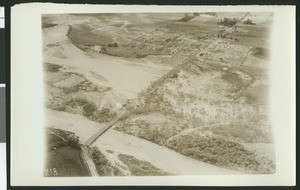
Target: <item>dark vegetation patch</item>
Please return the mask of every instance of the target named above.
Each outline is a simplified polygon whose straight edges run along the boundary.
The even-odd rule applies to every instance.
[[[105,45],[111,43],[113,43],[113,41],[111,38],[111,36],[101,33],[90,32],[86,31],[88,32],[84,32],[70,33],[68,36],[70,40],[76,45],[75,43],[87,46],[100,45]]]
[[[224,26],[231,27],[235,25],[236,24],[238,20],[236,18],[232,18],[234,19],[223,17],[225,18],[218,22],[218,25],[223,25]]]
[[[187,34],[194,33],[201,34],[202,37],[204,33],[205,34],[216,32],[219,32],[219,28],[218,27],[214,21],[209,21],[207,22],[201,23],[201,24],[189,22],[173,22],[166,26],[167,29],[172,32],[183,32]]]
[[[177,21],[183,22],[187,22],[193,19],[194,18],[196,17],[194,16],[185,15],[184,17]]]
[[[101,51],[101,53],[102,53],[113,56],[122,57],[130,57],[139,58],[143,58],[149,55],[163,55],[163,53],[158,51],[155,51],[144,49],[131,48],[125,47],[105,47],[105,51]]]
[[[53,23],[50,17],[45,15],[42,15],[42,21],[41,19],[42,24],[42,26],[41,24],[42,29],[52,27],[59,25],[54,23]]]
[[[90,29],[81,28],[79,29],[69,26],[69,29],[67,34],[68,38],[72,41],[72,43],[80,49],[86,52],[89,51],[93,51],[96,53],[101,53],[113,56],[122,57],[128,57],[141,58],[145,57],[149,55],[160,55],[164,54],[160,51],[157,51],[149,50],[145,48],[134,48],[126,47],[126,45],[118,44],[117,42],[113,41],[112,36],[100,32],[96,32]],[[98,51],[93,50],[93,46],[102,46],[102,49]]]
[[[59,129],[55,128],[51,128],[50,130],[52,134],[54,134],[58,137],[59,137],[65,141],[66,143],[67,141],[67,145],[70,146],[75,149],[81,149],[79,142],[79,137],[75,135],[75,133]]]
[[[46,72],[55,73],[55,72],[59,72],[60,69],[63,68],[63,67],[57,64],[49,63],[44,63],[44,67]]]
[[[243,24],[250,25],[257,25],[254,23],[253,22],[251,19],[248,19],[242,23],[245,23]]]
[[[254,126],[246,124],[229,124],[227,125],[220,125],[212,127],[208,127],[206,128],[207,130],[212,132],[217,135],[219,135],[227,139],[229,139],[243,143],[271,143],[271,139],[270,139],[268,134],[265,133],[263,128],[258,126]],[[256,118],[257,120],[260,118]]]
[[[42,23],[42,29],[52,27],[57,26],[57,24],[51,23]]]
[[[125,109],[132,115],[146,115],[152,113],[160,113],[164,115],[172,116],[180,118],[182,115],[174,110],[171,103],[165,99],[164,98],[164,91],[159,91],[158,89],[154,88],[153,89],[149,88],[142,94],[144,95],[140,95],[140,101],[138,105],[135,105],[130,103],[126,104]]]
[[[119,154],[118,157],[129,169],[131,173],[131,175],[136,176],[162,176],[169,175],[171,174],[167,173],[160,169],[154,166],[150,163],[146,161],[140,160],[134,157],[134,156],[123,154]]]
[[[84,116],[94,121],[101,123],[105,123],[110,121],[114,118],[115,118],[117,114],[115,112],[108,108],[103,108],[99,110],[95,103],[92,102],[82,98],[75,98],[67,102],[65,102],[65,106],[59,110],[61,111],[65,111],[70,113],[79,114]]]
[[[42,29],[47,28],[53,27],[58,25],[59,24],[52,23],[51,20],[47,19],[42,19]]]
[[[168,142],[167,147],[189,157],[225,168],[235,170],[237,170],[249,173],[275,173],[275,165],[272,160],[269,159],[265,156],[259,156],[255,153],[251,151],[246,149],[242,144],[235,142],[216,137],[204,136],[194,134],[188,135],[182,135],[178,138],[174,138]]]
[[[105,45],[107,44],[114,43],[111,36],[107,34],[102,33],[93,31],[91,27],[90,29],[88,26],[87,26],[82,25],[74,27],[70,26],[69,27],[67,34],[68,38],[74,43],[74,45],[78,44],[86,46],[101,45]]]
[[[114,166],[111,165],[111,164],[106,158],[100,150],[96,147],[91,147],[89,151],[92,159],[96,167],[97,171],[100,176],[123,176],[123,174],[119,169]]]
[[[50,128],[52,129],[47,129],[46,134],[47,144],[46,159],[46,163],[44,172],[44,176],[49,177],[57,177],[78,176],[89,176],[91,175],[87,166],[81,155],[81,150],[80,146],[78,142],[78,137],[75,136],[74,133],[58,129]]]
[[[149,121],[145,121],[144,123],[135,124],[135,125],[124,123],[123,123],[119,125],[115,128],[116,130],[124,132],[128,134],[136,136],[149,141],[155,143],[159,145],[164,145],[167,140],[181,131],[184,127],[185,126],[179,126],[175,124],[175,122],[171,124],[159,124],[153,125],[149,124]]]
[[[239,74],[232,72],[225,72],[222,76],[221,78],[226,81],[232,84],[237,85],[241,85],[243,82]]]

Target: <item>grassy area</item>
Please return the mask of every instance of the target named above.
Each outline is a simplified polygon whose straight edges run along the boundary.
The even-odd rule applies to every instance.
[[[76,46],[80,49],[84,51],[93,51],[96,53],[101,53],[113,56],[122,57],[126,57],[141,58],[145,57],[149,55],[159,55],[164,54],[160,51],[156,51],[150,50],[146,48],[131,48],[127,46],[129,45],[121,43],[118,40],[117,42],[121,44],[119,46],[112,38],[112,36],[106,34],[93,31],[91,28],[86,28],[74,29],[74,28],[70,26],[69,29],[68,33],[68,37],[73,43]],[[102,46],[103,48],[101,51],[93,49],[93,46]]]
[[[74,43],[87,46],[96,45],[105,45],[111,43],[113,43],[112,36],[109,35],[104,33],[101,33],[93,31],[93,28],[88,27],[90,26],[80,25],[76,25],[76,27],[69,26],[68,34],[68,38]]]
[[[183,22],[187,22],[193,19],[194,18],[196,17],[194,16],[189,16],[187,15],[184,17],[177,21]]]

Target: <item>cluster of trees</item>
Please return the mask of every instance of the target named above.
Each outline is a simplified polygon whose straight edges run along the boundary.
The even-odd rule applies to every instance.
[[[239,74],[232,72],[225,72],[222,76],[221,78],[226,81],[232,84],[237,85],[242,85],[243,83],[241,76]]]
[[[231,18],[223,17],[225,18],[218,22],[218,25],[221,25],[231,27],[236,24],[238,20],[235,18],[231,19]]]
[[[64,99],[59,97],[55,97],[54,100],[54,101],[50,99],[47,99],[46,102],[46,107],[51,109],[60,111],[64,111],[66,110],[65,101]]]
[[[191,16],[187,14],[185,14],[184,17],[177,21],[186,22],[187,22],[192,19],[196,17],[192,15]]]
[[[136,176],[162,176],[167,175],[169,174],[165,172],[158,168],[154,166],[150,163],[146,161],[140,160],[134,157],[134,156],[123,154],[121,154],[117,157],[126,165],[127,165],[131,173],[131,175]]]
[[[114,43],[110,43],[106,46],[109,47],[118,47],[118,45],[115,41]]]
[[[218,15],[214,12],[204,12],[198,13],[200,12],[196,12],[192,14],[195,16],[201,16],[199,15],[203,14],[211,16],[215,16]]]
[[[79,85],[78,84],[76,85],[71,86],[67,87],[67,86],[62,87],[62,89],[64,92],[66,94],[74,92],[78,92],[79,90]]]
[[[48,63],[44,63],[44,67],[46,71],[47,72],[56,73],[54,72],[59,72],[59,70],[63,67],[57,64]]]
[[[42,21],[42,29],[47,28],[53,27],[58,25],[59,24],[51,23],[51,21]]]
[[[275,165],[272,160],[267,157],[260,157],[252,151],[248,150],[241,144],[227,140],[212,136],[203,136],[195,134],[188,135],[183,135],[179,137],[173,139],[166,144],[167,147],[176,151],[182,154],[193,158],[198,160],[212,164],[222,167],[235,170],[245,171],[249,173],[272,173],[275,169]]]
[[[67,142],[68,146],[72,146],[70,147],[77,149],[81,149],[81,146],[79,142],[79,137],[75,135],[75,133],[59,129],[55,128],[51,128],[51,131],[65,139]]]
[[[108,108],[103,108],[100,110],[98,110],[94,112],[89,117],[91,120],[96,121],[100,123],[105,123],[110,121],[115,118],[117,114],[115,114],[117,113]]]
[[[96,167],[97,171],[100,176],[123,176],[123,173],[117,168],[111,165],[110,163],[102,153],[97,147],[90,147],[89,150],[90,155]]]
[[[114,129],[116,129],[127,133],[144,139],[157,144],[160,145],[164,145],[167,140],[181,131],[179,127],[168,125],[170,124],[162,124],[159,126],[153,126],[148,123],[142,123],[144,124],[139,124],[135,127],[129,124],[129,125],[124,124]]]
[[[92,102],[87,101],[86,99],[80,98],[75,98],[68,101],[65,103],[66,109],[63,111],[66,111],[72,113],[83,115],[87,117],[90,117],[90,112],[87,108],[92,107],[94,108],[92,109],[96,109],[96,105]],[[83,107],[87,107],[86,109],[83,109]]]
[[[253,23],[251,19],[248,19],[242,23],[250,25],[255,25],[257,24]]]
[[[75,98],[65,103],[65,109],[60,111],[64,111],[68,112],[82,115],[92,120],[100,123],[107,122],[111,121],[117,115],[115,112],[108,108],[102,108],[100,111],[98,108],[95,103],[94,103],[82,98]]]
[[[164,99],[164,89],[160,90],[155,87],[153,88],[155,89],[148,89],[140,98],[139,96],[140,101],[140,105],[136,106],[135,107],[131,112],[132,114],[137,115],[149,114],[150,113],[159,112],[166,115],[177,115],[178,117],[178,113],[175,112],[170,102]]]
[[[268,135],[263,130],[263,129],[256,126],[251,125],[247,124],[244,124],[240,123],[242,124],[236,124],[220,125],[212,127],[207,127],[207,129],[217,135],[221,135],[223,137],[227,139],[231,139],[244,143],[268,143],[272,142]]]

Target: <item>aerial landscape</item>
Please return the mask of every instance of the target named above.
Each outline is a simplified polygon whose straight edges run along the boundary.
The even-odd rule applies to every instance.
[[[45,96],[45,177],[75,176],[148,176],[269,174],[274,174],[276,170],[275,148],[270,117],[270,48],[273,17],[273,13],[267,12],[182,12],[180,13],[110,13],[76,14],[46,14],[42,16],[42,43]]]

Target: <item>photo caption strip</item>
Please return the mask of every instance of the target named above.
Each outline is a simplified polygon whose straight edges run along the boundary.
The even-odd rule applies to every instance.
[[[4,7],[0,7],[0,189],[6,189],[6,122],[5,117],[6,119],[5,108],[5,75],[5,57],[4,59],[5,51],[5,35],[4,37],[5,29],[5,16]]]

